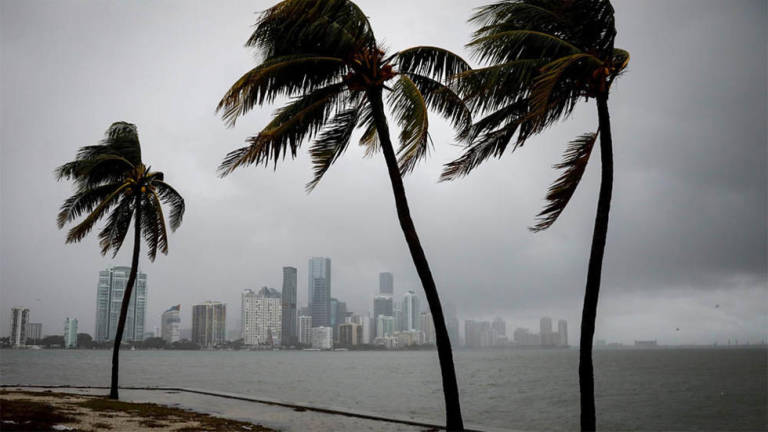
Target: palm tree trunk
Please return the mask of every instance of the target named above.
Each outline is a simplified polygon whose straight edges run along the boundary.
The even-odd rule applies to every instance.
[[[592,358],[593,342],[603,259],[609,218],[613,176],[613,159],[610,120],[607,102],[608,96],[606,92],[597,97],[597,102],[600,132],[600,144],[602,175],[598,203],[588,270],[581,324],[579,377],[581,400],[581,431],[596,431],[596,424],[593,365]]]
[[[119,351],[125,326],[127,316],[127,312],[136,279],[139,259],[141,215],[140,196],[137,194],[136,204],[135,209],[136,213],[135,220],[135,234],[131,268],[125,290],[124,290],[117,330],[116,332],[113,350],[110,395],[110,399],[118,399],[118,381],[119,359]]]
[[[458,388],[452,356],[451,346],[437,289],[413,222],[411,218],[406,196],[395,153],[392,146],[382,100],[382,88],[368,90],[368,97],[371,104],[377,131],[386,163],[395,199],[397,212],[400,224],[423,287],[433,318],[436,337],[436,342],[441,369],[443,389],[446,409],[446,430],[451,431],[460,431],[464,429],[460,406]]]

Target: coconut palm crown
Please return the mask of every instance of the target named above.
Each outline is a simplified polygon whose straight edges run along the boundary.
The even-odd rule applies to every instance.
[[[450,180],[468,174],[488,158],[502,156],[509,145],[512,151],[523,145],[532,136],[570,115],[579,100],[607,98],[612,82],[624,72],[629,60],[629,52],[613,47],[616,34],[613,9],[609,0],[507,0],[480,7],[469,20],[479,26],[468,46],[478,60],[491,65],[461,73],[456,78],[462,94],[473,111],[485,114],[461,136],[468,144],[463,156],[445,166],[442,180]],[[572,141],[564,156],[564,162],[555,166],[566,171],[550,188],[547,198],[549,204],[539,215],[539,221],[531,230],[540,231],[552,225],[566,206],[581,178],[598,134],[596,125],[595,132],[588,132]]]
[[[247,139],[248,145],[229,153],[220,166],[220,174],[224,176],[241,166],[276,163],[287,155],[294,157],[304,140],[313,140],[309,150],[314,165],[314,175],[306,189],[312,190],[331,166],[346,151],[355,128],[362,128],[361,144],[369,155],[382,151],[394,194],[398,218],[433,316],[446,406],[446,427],[450,430],[463,430],[463,424],[450,343],[436,286],[410,214],[402,177],[427,155],[430,145],[428,108],[436,111],[460,131],[472,125],[470,112],[456,92],[443,84],[449,77],[469,70],[468,64],[451,52],[435,47],[421,46],[388,54],[375,38],[369,21],[357,5],[348,0],[285,0],[262,13],[246,46],[256,49],[261,59],[259,64],[236,81],[218,104],[218,109],[230,124],[257,105],[274,102],[278,98],[289,98],[288,103],[276,111],[273,119],[258,134]],[[384,91],[388,92],[387,102],[400,131],[397,155],[390,138],[383,98]]]
[[[601,182],[589,261],[581,325],[579,376],[581,405],[581,429],[590,431],[596,428],[592,350],[602,267],[612,192],[613,166],[612,140],[607,100],[612,83],[624,72],[629,60],[629,52],[614,47],[616,32],[613,8],[609,0],[505,0],[479,8],[470,21],[479,26],[469,46],[480,61],[491,64],[486,67],[460,73],[455,77],[459,92],[473,111],[483,116],[461,134],[467,145],[462,157],[446,165],[441,178],[448,181],[467,174],[490,157],[500,157],[511,144],[511,151],[523,145],[531,137],[570,115],[580,99],[596,99],[598,122],[594,131],[587,132],[569,143],[563,162],[554,166],[564,171],[549,189],[546,198],[548,203],[538,216],[538,223],[529,229],[536,231],[545,230],[555,222],[566,207],[581,179],[599,134],[601,152]]]
[[[83,220],[70,229],[66,238],[66,243],[78,242],[87,236],[101,218],[107,217],[99,236],[102,256],[112,251],[113,258],[119,252],[133,219],[134,223],[134,240],[131,268],[123,297],[114,341],[110,397],[118,399],[119,350],[125,326],[128,308],[137,273],[142,233],[148,248],[147,253],[150,260],[155,261],[158,250],[165,255],[168,251],[168,239],[163,204],[170,206],[170,229],[175,230],[180,226],[185,210],[184,200],[176,190],[164,181],[163,172],[154,172],[142,162],[140,146],[136,126],[125,122],[116,122],[109,127],[104,138],[99,144],[80,148],[74,161],[68,162],[56,169],[57,180],[65,179],[74,181],[75,193],[63,203],[57,218],[59,229],[83,216]]]

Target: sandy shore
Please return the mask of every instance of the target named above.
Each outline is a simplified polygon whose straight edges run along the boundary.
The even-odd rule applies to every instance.
[[[102,397],[50,392],[51,391],[38,392],[14,390],[2,390],[0,394],[0,431],[135,431],[139,430],[192,432],[197,431],[239,431],[270,432],[275,430],[255,424],[227,419],[157,404],[116,401]]]

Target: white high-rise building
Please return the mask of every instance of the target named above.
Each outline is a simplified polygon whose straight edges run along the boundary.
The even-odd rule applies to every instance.
[[[97,288],[96,322],[94,339],[98,342],[111,341],[115,339],[124,291],[125,291],[131,267],[116,266],[99,272],[99,280]],[[144,335],[145,315],[147,299],[147,277],[145,273],[138,272],[127,311],[123,340],[132,341],[142,341]]]
[[[421,324],[420,326],[421,330],[424,334],[424,343],[431,344],[436,343],[436,339],[434,323],[432,315],[430,312],[422,312],[420,316],[421,320]]]
[[[281,338],[282,324],[282,300],[280,291],[264,287],[257,293],[249,289],[244,290],[241,295],[242,340],[245,345],[257,345],[270,343],[277,344]]]
[[[64,348],[77,348],[77,338],[78,320],[75,318],[69,318],[68,316],[65,320],[64,331]]]
[[[22,307],[13,307],[12,310],[10,328],[11,331],[10,336],[10,342],[12,346],[17,347],[26,345],[26,340],[27,336],[26,331],[29,320],[29,309]]]
[[[298,317],[298,321],[299,343],[303,345],[312,345],[312,317],[308,315],[303,315]]]
[[[420,309],[419,300],[414,291],[410,290],[404,295],[401,309],[402,317],[402,321],[399,329],[400,331],[419,330],[420,322]]]
[[[318,349],[322,349],[327,350],[333,348],[333,332],[331,327],[322,326],[320,327],[314,327],[311,329],[312,333],[312,347]]]
[[[162,314],[161,319],[161,337],[168,343],[172,343],[180,340],[180,304],[171,307]],[[158,337],[158,334],[154,335]]]
[[[26,334],[27,344],[31,341],[35,341],[36,342],[42,340],[42,323],[27,323],[26,330]]]

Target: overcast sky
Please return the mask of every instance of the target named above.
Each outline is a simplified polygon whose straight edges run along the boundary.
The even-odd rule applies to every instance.
[[[142,255],[141,269],[148,274],[147,331],[159,325],[159,315],[171,305],[182,303],[182,328],[191,327],[191,305],[208,299],[227,302],[230,327],[240,318],[240,291],[265,285],[281,289],[282,265],[299,268],[299,303],[306,303],[307,261],[312,255],[332,258],[332,294],[356,312],[369,312],[381,270],[394,272],[396,297],[412,288],[424,297],[397,221],[383,156],[365,159],[360,148],[353,145],[310,195],[303,190],[312,173],[305,145],[298,159],[280,163],[277,170],[249,167],[220,180],[215,171],[223,156],[265,125],[275,106],[254,110],[229,130],[213,110],[230,84],[255,65],[254,53],[243,47],[259,12],[273,3],[262,1],[103,1],[0,1],[0,6],[0,334],[7,336],[11,305],[30,307],[32,322],[42,322],[44,334],[61,334],[65,316],[78,317],[81,331],[93,334],[98,271],[113,265],[130,265],[130,240],[115,260],[100,256],[95,233],[80,244],[68,245],[54,223],[59,206],[72,193],[71,184],[55,182],[53,168],[74,158],[77,148],[97,143],[110,123],[122,120],[137,124],[145,162],[161,172],[184,195],[188,209],[182,227],[170,237],[170,253],[151,263]],[[630,343],[636,339],[658,339],[660,343],[726,343],[729,337],[756,342],[768,335],[767,216],[766,1],[656,1],[616,0],[617,45],[631,52],[629,71],[614,84],[610,104],[615,152],[615,183],[597,325],[597,338]],[[449,183],[436,183],[443,164],[460,155],[448,127],[433,116],[430,122],[435,151],[405,181],[411,209],[443,300],[457,304],[460,319],[506,318],[509,332],[516,327],[537,328],[539,316],[569,320],[570,341],[576,345],[601,168],[596,153],[568,209],[551,229],[535,234],[528,231],[542,205],[546,189],[558,173],[551,168],[571,138],[597,128],[595,102],[580,105],[572,117],[529,141],[523,149],[485,164],[469,177]],[[360,1],[380,41],[393,51],[417,45],[437,45],[470,57],[464,46],[473,30],[465,21],[479,1]]]

